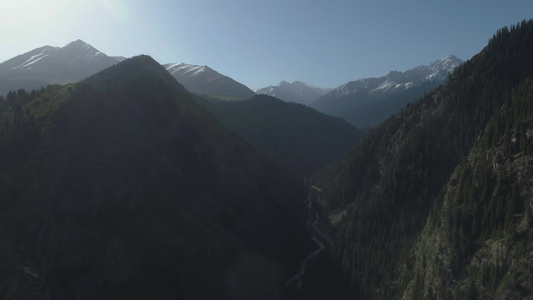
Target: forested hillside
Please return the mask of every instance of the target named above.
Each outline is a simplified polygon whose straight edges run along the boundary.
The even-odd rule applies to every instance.
[[[249,100],[241,101],[213,101],[197,98],[222,124],[262,150],[268,155],[282,163],[298,177],[303,178],[323,167],[353,147],[363,135],[360,130],[342,119],[337,117],[328,116],[302,104],[288,103],[267,95],[258,95]]]
[[[121,62],[79,83],[65,86],[52,86],[37,92],[16,91],[0,102],[0,299],[279,299],[285,296],[284,284],[297,268],[309,242],[305,234],[305,191],[300,179],[277,167],[243,140],[228,132],[193,102],[192,97],[163,67],[145,55]]]
[[[347,212],[338,225],[335,250],[337,257],[355,285],[359,287],[365,297],[387,299],[398,296],[404,288],[399,280],[400,269],[407,267],[414,261],[413,249],[417,238],[425,225],[430,211],[446,185],[453,171],[468,155],[476,139],[485,129],[488,123],[501,108],[506,98],[525,80],[533,75],[533,21],[525,21],[518,25],[499,30],[480,53],[457,69],[446,84],[407,107],[377,128],[355,147],[347,156],[314,177],[312,182],[323,190],[318,199],[328,213]]]
[[[514,90],[477,140],[467,159],[456,168],[449,180],[443,194],[439,197],[414,252],[415,264],[404,275],[412,280],[404,292],[408,298],[457,299],[495,298],[500,299],[521,299],[530,297],[533,293],[533,255],[531,251],[533,243],[533,108],[533,81],[530,77]]]

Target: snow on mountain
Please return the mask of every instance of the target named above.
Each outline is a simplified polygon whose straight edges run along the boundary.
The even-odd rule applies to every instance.
[[[58,49],[59,52],[70,60],[76,62],[84,63],[95,62],[93,61],[107,58],[107,55],[99,51],[90,45],[79,39],[71,43],[70,43],[64,47]]]
[[[404,72],[392,71],[380,78],[365,78],[343,84],[324,96],[327,98],[332,98],[345,96],[365,90],[369,95],[380,96],[387,94],[403,91],[419,85],[424,82],[430,81],[443,83],[451,72],[463,62],[460,59],[452,55],[449,55],[441,59],[433,62],[427,65],[420,66]]]
[[[190,77],[197,76],[204,72],[208,72],[212,71],[213,73],[214,76],[218,77],[217,75],[223,76],[211,69],[206,66],[192,65],[183,63],[179,63],[177,64],[173,64],[165,65],[166,69],[173,75],[175,74],[179,74],[182,76],[188,76]]]
[[[112,58],[94,48],[81,40],[77,40],[62,47],[43,46],[0,63],[0,95],[4,95],[7,91],[22,88],[31,90],[50,84],[64,84],[81,80],[119,62],[121,58]]]
[[[284,101],[305,104],[309,104],[318,98],[326,93],[331,90],[318,87],[299,81],[294,81],[291,83],[285,81],[281,81],[278,85],[274,86],[270,86],[256,90],[256,94],[264,94],[279,98]]]
[[[372,127],[377,125],[387,117],[395,113],[408,103],[415,100],[446,81],[450,73],[463,62],[451,54],[439,60],[403,72],[397,71],[391,71],[387,75],[377,78],[365,78],[343,84],[314,101],[310,106],[324,113],[344,118],[349,122],[359,127]]]
[[[204,95],[208,95],[213,97],[234,98],[241,99],[253,97],[255,93],[244,85],[227,76],[221,74],[207,66],[194,65],[182,63],[171,63],[163,65],[172,76],[180,83],[184,85],[186,89],[194,93]]]
[[[65,64],[70,66],[89,67],[89,69],[94,69],[94,64],[98,65],[101,61],[108,61],[106,65],[110,63],[118,63],[117,59],[109,57],[83,41],[77,40],[63,47],[57,47],[45,46],[15,57],[0,64],[0,72],[5,71],[10,69],[14,71],[19,70],[26,70],[42,68],[44,69],[54,67],[59,67],[58,64]],[[72,70],[66,70],[64,71],[72,72]],[[76,70],[83,73],[82,70]]]
[[[45,57],[49,56],[49,54],[46,54],[46,50],[44,50],[44,51],[38,54],[32,56],[27,60],[21,64],[15,67],[13,67],[13,70],[20,69],[28,67],[30,70],[31,68],[30,64],[31,65]]]

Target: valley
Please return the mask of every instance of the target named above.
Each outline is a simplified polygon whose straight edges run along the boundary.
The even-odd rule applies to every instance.
[[[322,234],[315,228],[320,219],[319,215],[314,210],[312,206],[312,200],[311,193],[309,190],[307,197],[308,205],[307,203],[308,210],[307,231],[311,233],[311,238],[316,244],[319,248],[313,252],[303,260],[297,273],[293,276],[287,280],[286,286],[288,287],[294,284],[301,288],[302,282],[302,278],[305,274],[305,271],[308,263],[315,259],[325,248],[325,246],[315,235],[315,234],[323,238],[324,238]]]

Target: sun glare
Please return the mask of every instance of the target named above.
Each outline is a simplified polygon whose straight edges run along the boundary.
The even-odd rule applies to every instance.
[[[44,25],[55,22],[56,20],[60,19],[71,9],[75,6],[77,2],[65,0],[55,0],[49,1],[29,0],[25,1],[7,0],[8,1],[3,1],[1,11],[3,22],[17,26],[35,26],[36,24],[40,24]]]
[[[111,0],[100,0],[101,3],[107,11],[111,13],[114,17],[118,18],[120,21],[124,22],[128,21],[129,17],[129,12],[127,8],[127,6],[123,1]]]

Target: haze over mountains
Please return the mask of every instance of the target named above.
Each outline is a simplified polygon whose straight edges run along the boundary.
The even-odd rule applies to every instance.
[[[306,83],[298,81],[294,81],[291,83],[285,81],[281,81],[278,85],[274,86],[270,86],[263,88],[257,89],[255,92],[258,94],[263,94],[275,97],[284,101],[298,103],[308,105],[321,96],[332,90],[332,88],[324,88],[316,87]]]
[[[403,107],[409,102],[416,100],[439,85],[445,83],[448,77],[463,61],[451,54],[441,59],[403,72],[393,71],[384,76],[377,78],[365,78],[349,82],[334,89],[311,103],[310,106],[320,111],[330,115],[338,116],[359,127],[374,127]]]
[[[174,64],[163,66],[145,54],[118,62],[79,82],[50,86],[36,91],[15,90],[0,99],[0,299],[296,299],[530,299],[533,294],[533,50],[533,19],[497,31],[481,51],[465,63],[452,56],[403,72],[391,72],[385,76],[348,82],[317,100],[319,104],[337,103],[351,117],[362,111],[373,118],[357,118],[369,126],[392,108],[398,111],[363,136],[360,130],[340,117],[327,116],[313,108],[264,95],[240,97],[232,93],[241,85],[205,66]],[[60,48],[43,48],[2,66],[16,74],[56,74],[52,58]],[[59,64],[61,70],[70,70],[68,61],[107,61],[107,57],[80,41],[75,41]],[[170,71],[189,79],[199,78],[204,88],[234,86],[226,92],[191,92]]]

